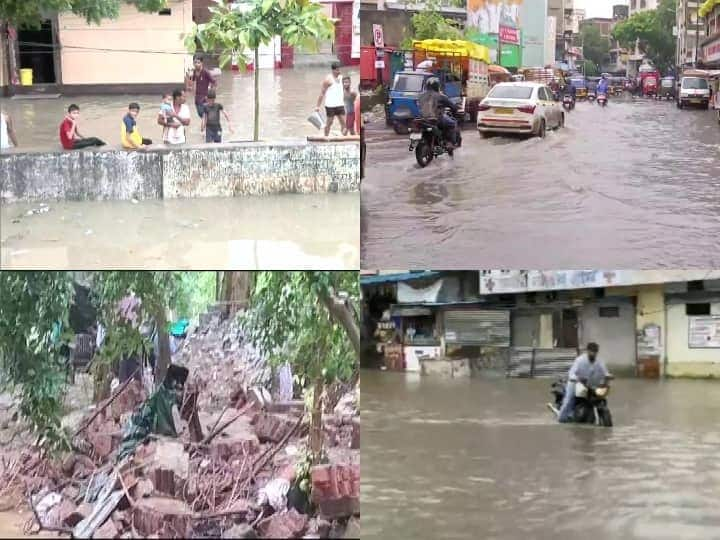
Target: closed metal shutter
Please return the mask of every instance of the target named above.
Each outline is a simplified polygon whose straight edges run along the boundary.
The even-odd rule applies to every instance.
[[[577,355],[577,351],[573,349],[555,348],[557,349],[534,349],[530,347],[515,347],[511,350],[510,361],[507,372],[507,377],[530,377],[553,378],[561,376],[566,376],[571,366]]]
[[[446,311],[444,317],[445,341],[450,344],[505,347],[510,347],[510,312],[499,310],[466,310],[464,311]]]

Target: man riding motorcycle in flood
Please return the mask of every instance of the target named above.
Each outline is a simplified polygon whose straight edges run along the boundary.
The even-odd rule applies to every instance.
[[[437,120],[437,126],[441,130],[447,146],[450,150],[454,149],[457,144],[456,129],[457,131],[457,121],[445,112],[445,108],[449,108],[454,114],[458,110],[457,106],[451,102],[447,96],[440,92],[440,81],[435,77],[430,77],[426,83],[426,91],[419,97],[420,110],[424,120]]]
[[[565,84],[563,91],[563,97],[567,95],[569,95],[572,97],[573,105],[574,106],[576,102],[576,91],[577,91],[575,87],[569,79]]]
[[[603,361],[598,358],[599,347],[597,343],[592,342],[588,344],[586,353],[581,355],[576,358],[568,373],[568,379],[562,405],[558,414],[558,421],[564,423],[573,421],[572,415],[575,408],[575,386],[577,382],[581,382],[584,386],[596,387],[606,385],[610,375]]]
[[[598,82],[597,91],[598,96],[601,94],[605,94],[605,95],[607,99],[609,88],[609,82],[606,77],[607,76],[602,76],[601,80]]]

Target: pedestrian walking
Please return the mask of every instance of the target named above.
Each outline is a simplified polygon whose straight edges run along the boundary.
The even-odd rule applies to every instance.
[[[9,115],[3,112],[0,112],[0,149],[8,149],[19,146],[12,119]]]
[[[208,70],[204,66],[204,58],[201,54],[194,57],[194,68],[188,78],[194,88],[195,98],[194,100],[198,116],[203,119],[204,113],[204,106],[206,102],[209,91],[215,89],[217,84],[216,80]]]
[[[60,141],[63,148],[67,150],[78,149],[94,146],[103,146],[107,143],[95,137],[84,137],[79,130],[80,107],[76,104],[72,104],[68,107],[67,114],[60,125],[59,132]]]
[[[185,127],[190,124],[191,114],[189,109],[185,102],[186,98],[184,89],[177,88],[172,95],[172,117],[168,117],[162,113],[158,115],[158,123],[164,126],[163,135],[163,140],[166,144],[177,145],[186,143]]]
[[[317,104],[316,111],[319,111],[324,102],[327,117],[325,129],[325,136],[329,135],[332,124],[335,117],[339,120],[341,131],[344,135],[346,129],[345,122],[345,111],[344,96],[339,63],[334,61],[331,65],[331,73],[327,75],[323,81],[319,98]]]
[[[344,100],[346,119],[346,127],[344,134],[356,135],[355,124],[355,102],[357,97],[357,93],[351,89],[351,77],[346,75],[343,79]]]
[[[140,107],[138,103],[133,102],[128,105],[128,113],[123,117],[121,125],[121,143],[124,149],[141,149],[153,143],[152,140],[142,137],[137,126],[136,120],[139,113]]]
[[[231,120],[224,109],[222,104],[216,102],[216,94],[214,90],[210,90],[207,96],[207,100],[200,130],[205,132],[205,143],[222,143],[222,130],[220,114],[224,116],[228,124],[228,127],[231,133],[235,133],[230,124]]]

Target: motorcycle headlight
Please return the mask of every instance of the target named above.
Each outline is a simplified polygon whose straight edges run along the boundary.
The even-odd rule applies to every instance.
[[[607,387],[600,387],[595,390],[595,394],[599,397],[603,398],[608,395],[609,388]]]

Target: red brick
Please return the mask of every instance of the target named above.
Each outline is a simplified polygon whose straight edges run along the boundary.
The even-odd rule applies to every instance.
[[[313,467],[311,472],[312,488],[312,499],[320,508],[320,515],[325,518],[334,519],[359,513],[360,475],[359,465],[321,465]]]
[[[300,513],[293,509],[284,512],[275,514],[263,520],[259,523],[258,528],[264,538],[300,538],[308,526],[308,516]]]

